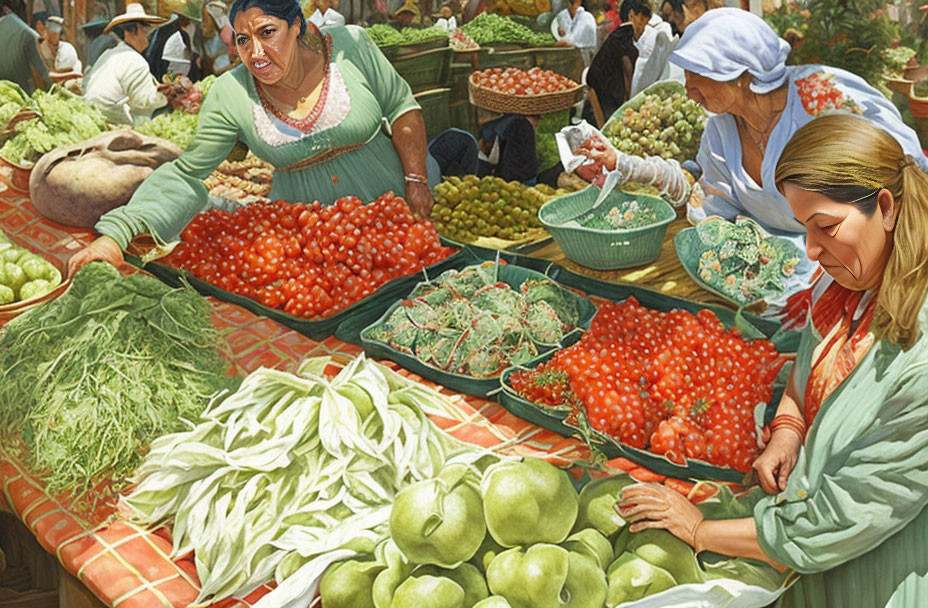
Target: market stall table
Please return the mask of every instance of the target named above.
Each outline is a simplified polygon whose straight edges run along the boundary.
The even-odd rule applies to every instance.
[[[189,555],[171,561],[170,532],[164,528],[148,532],[116,516],[116,508],[103,483],[94,495],[71,501],[67,496],[48,496],[40,476],[25,467],[14,444],[0,446],[0,507],[11,512],[29,528],[44,549],[55,556],[65,569],[107,605],[128,608],[159,606],[180,608],[197,598],[198,584],[193,558]],[[566,438],[514,417],[496,403],[469,397],[457,400],[458,410],[446,417],[433,417],[433,422],[462,441],[548,460],[562,466],[584,463],[594,466],[588,447],[576,439]],[[306,356],[333,356],[331,371],[336,372],[341,360],[359,354],[361,349],[333,338],[318,343],[236,306],[212,300],[214,322],[229,343],[237,370],[246,373],[265,367],[294,371],[299,361]],[[11,187],[12,174],[8,166],[0,165],[0,230],[43,255],[65,262],[72,254],[92,241],[95,235],[87,230],[74,230],[46,221],[38,215],[25,193]],[[705,487],[656,475],[621,458],[605,464],[601,472],[628,471],[641,480],[662,482],[693,498],[704,495]],[[232,598],[214,604],[223,608],[250,607],[270,589],[266,585],[245,598]],[[387,366],[412,379],[434,387],[451,396],[452,392],[429,383],[389,362]],[[583,474],[585,467],[574,467],[576,474]]]
[[[611,271],[594,270],[580,265],[568,259],[557,243],[553,241],[525,255],[549,260],[579,274],[608,282],[619,283],[628,283],[655,290],[667,295],[686,299],[700,304],[717,305],[734,308],[731,302],[702,288],[689,277],[677,256],[674,246],[674,238],[678,232],[692,225],[684,218],[679,218],[669,224],[659,257],[655,262],[642,266]]]

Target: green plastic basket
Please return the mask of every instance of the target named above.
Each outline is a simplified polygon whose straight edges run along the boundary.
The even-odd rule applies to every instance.
[[[474,69],[473,65],[469,63],[461,63],[451,62],[450,67],[449,85],[450,91],[450,103],[465,102],[469,99],[468,94],[468,80]]]
[[[659,257],[667,227],[676,217],[676,213],[672,207],[660,198],[644,195],[634,195],[618,190],[613,190],[599,208],[605,212],[613,206],[628,200],[637,200],[657,212],[658,222],[641,228],[626,230],[602,230],[566,225],[590,212],[600,192],[599,188],[592,185],[580,191],[553,199],[539,209],[539,218],[543,225],[552,235],[567,257],[578,264],[597,270],[611,270],[638,266],[652,262]]]
[[[552,47],[548,48],[536,48],[532,49],[535,67],[546,69],[580,82],[584,68],[583,57],[579,50],[574,47]]]
[[[414,97],[420,105],[426,129],[426,139],[430,140],[450,127],[449,96],[449,88],[440,88],[415,94]]]
[[[375,340],[370,337],[374,328],[387,320],[396,308],[403,305],[402,300],[398,300],[376,321],[362,330],[360,334],[361,345],[369,356],[393,360],[409,370],[431,381],[442,385],[454,391],[484,398],[490,398],[500,391],[500,377],[476,378],[464,374],[449,372],[432,366],[409,354],[400,351],[387,344]],[[580,316],[577,328],[565,335],[561,342],[561,346],[573,344],[579,339],[583,331],[588,329],[596,312],[596,307],[590,300],[569,290],[564,292],[577,303]],[[543,273],[508,264],[499,266],[499,280],[517,289],[526,280],[531,278],[548,279]],[[456,259],[454,267],[458,269],[484,261],[478,258],[467,259],[466,255]],[[540,352],[552,352],[560,346],[554,345],[536,344]],[[428,279],[436,278],[440,273],[428,271]]]
[[[502,50],[502,45],[490,45],[495,47],[483,57],[480,58],[480,70],[495,67],[505,67],[510,66],[527,70],[534,67],[534,57],[531,49]]]
[[[610,459],[622,457],[661,475],[683,479],[691,478],[742,483],[745,474],[729,467],[720,467],[701,460],[688,459],[685,465],[674,463],[662,455],[623,444],[611,437],[592,428],[589,424],[583,411],[572,413],[569,408],[554,408],[538,405],[522,397],[511,387],[510,377],[520,370],[533,369],[553,357],[554,351],[543,354],[522,366],[514,366],[506,369],[500,379],[502,390],[499,397],[500,404],[509,412],[522,419],[567,437],[577,437]],[[783,392],[783,386],[775,386],[770,403],[774,407],[778,404]]]
[[[449,46],[420,52],[395,58],[392,62],[395,69],[407,82],[414,93],[439,88],[447,87],[449,82],[451,61],[453,53]]]

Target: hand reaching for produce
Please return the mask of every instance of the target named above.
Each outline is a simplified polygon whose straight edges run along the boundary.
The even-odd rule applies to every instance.
[[[407,181],[405,188],[405,199],[410,209],[418,220],[430,218],[434,200],[431,189],[427,183],[423,183],[411,181]]]
[[[769,442],[761,455],[755,460],[753,467],[757,472],[758,480],[763,490],[769,494],[775,494],[785,490],[788,478],[796,463],[803,438],[791,428],[781,428],[774,432]]]
[[[73,277],[75,273],[88,263],[95,261],[105,261],[116,267],[120,266],[124,261],[123,253],[118,243],[110,237],[106,236],[101,236],[94,241],[88,246],[78,252],[69,259],[68,266],[68,278]]]
[[[626,487],[622,490],[621,499],[615,506],[616,511],[631,524],[629,530],[634,533],[647,529],[664,529],[688,544],[698,553],[697,532],[703,520],[703,516],[699,509],[680,493],[663,485],[652,483],[643,483]]]
[[[615,151],[605,144],[605,142],[594,133],[577,148],[572,152],[589,158],[590,162],[582,165],[576,169],[575,173],[583,179],[601,187],[605,177],[605,173],[616,169],[617,155]]]

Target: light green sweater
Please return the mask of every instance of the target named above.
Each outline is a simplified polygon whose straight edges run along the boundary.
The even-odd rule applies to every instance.
[[[920,313],[922,336],[908,352],[878,339],[853,371],[822,404],[784,493],[763,498],[753,510],[760,544],[767,555],[804,575],[786,595],[782,605],[813,608],[882,608],[911,574],[924,575],[928,569],[928,458],[928,331],[928,304]],[[810,325],[805,330],[797,356],[796,379],[800,395],[804,394],[813,350],[822,339]],[[905,603],[901,592],[893,606],[900,608],[928,605],[928,598],[921,598],[921,603]]]

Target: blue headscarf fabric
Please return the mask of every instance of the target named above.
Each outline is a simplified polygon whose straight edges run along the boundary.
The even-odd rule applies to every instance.
[[[745,10],[734,8],[719,8],[707,12],[688,26],[669,61],[680,68],[717,81],[731,81],[747,71],[754,77],[749,89],[758,94],[768,93],[783,85],[787,79],[786,60],[791,48],[786,41],[778,37],[772,28],[761,18]]]

